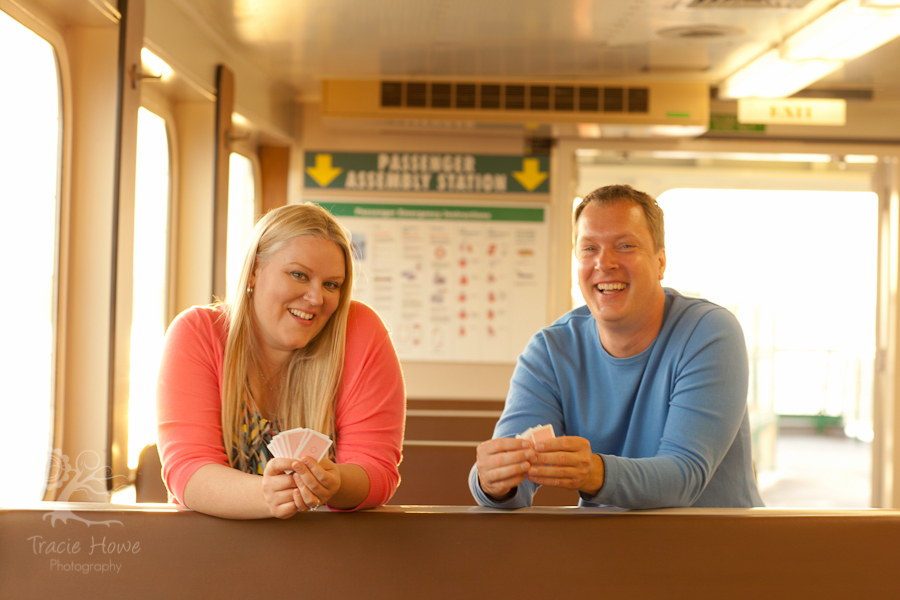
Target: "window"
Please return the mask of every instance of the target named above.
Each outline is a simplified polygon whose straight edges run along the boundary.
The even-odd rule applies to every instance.
[[[0,505],[42,500],[46,484],[48,462],[53,442],[56,328],[59,183],[59,165],[61,118],[58,68],[54,49],[49,43],[4,13],[0,11],[0,70],[4,92],[0,94],[0,120],[3,130],[0,148],[0,204],[4,213],[0,223],[0,253],[7,258],[5,291],[0,296],[0,310],[4,316],[3,343],[0,347],[0,377],[5,391],[0,396],[0,407],[8,422],[19,424],[6,428],[0,439],[0,449],[7,465],[16,471],[15,484],[0,486]]]
[[[156,422],[155,399],[156,381],[164,336],[168,321],[168,268],[170,173],[169,145],[165,119],[141,107],[138,118],[137,158],[135,205],[133,304],[130,357],[128,468],[136,468],[140,451],[148,444],[156,443]]]
[[[871,414],[874,370],[877,244],[877,196],[874,192],[674,189],[657,198],[666,215],[668,265],[664,284],[690,295],[700,296],[731,309],[741,321],[751,359],[750,408],[757,404],[780,415],[815,417],[843,424],[848,434],[868,442],[872,440]]]
[[[249,158],[233,152],[230,156],[230,166],[226,255],[226,292],[228,300],[232,299],[240,275],[244,257],[256,219],[256,191],[253,164]]]

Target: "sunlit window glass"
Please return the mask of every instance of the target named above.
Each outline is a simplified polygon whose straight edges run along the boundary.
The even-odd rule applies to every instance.
[[[571,275],[572,285],[571,290],[572,308],[576,308],[585,304],[585,301],[578,283],[578,271],[577,248],[575,248],[573,252],[573,258],[571,266]],[[573,202],[573,215],[575,210],[582,201],[582,198],[576,197]]]
[[[146,109],[140,108],[138,123],[134,244],[133,311],[131,335],[129,405],[128,466],[135,469],[141,449],[148,444],[156,443],[155,389],[158,369],[167,319],[168,275],[169,192],[170,187],[168,139],[165,120]]]
[[[250,235],[255,224],[256,206],[255,178],[251,159],[233,152],[230,156],[230,167],[227,230],[226,271],[226,292],[228,299],[232,298],[239,278],[246,247],[250,239]]]
[[[52,45],[4,13],[0,12],[0,124],[0,202],[3,212],[0,222],[0,255],[7,257],[4,292],[0,296],[0,311],[4,316],[3,343],[0,347],[0,377],[4,389],[0,397],[0,410],[8,424],[0,438],[0,444],[7,483],[0,485],[0,506],[43,500],[49,454],[53,445],[55,349],[55,307],[57,295],[56,259],[57,255],[58,167],[60,131],[60,99],[56,58]]]
[[[660,195],[658,202],[665,212],[667,265],[664,284],[690,295],[701,296],[728,308],[741,320],[751,360],[750,406],[785,415],[832,417],[844,425],[848,434],[870,442],[872,438],[871,414],[874,370],[877,244],[877,195],[871,192],[673,189]]]

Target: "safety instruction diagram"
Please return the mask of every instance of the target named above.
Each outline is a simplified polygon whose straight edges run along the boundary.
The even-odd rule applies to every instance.
[[[350,230],[357,259],[357,272],[353,296],[375,308],[388,325],[400,359],[421,361],[499,363],[513,363],[532,335],[547,323],[547,225],[544,207],[502,207],[423,204],[387,204],[322,201],[318,202],[333,213]]]

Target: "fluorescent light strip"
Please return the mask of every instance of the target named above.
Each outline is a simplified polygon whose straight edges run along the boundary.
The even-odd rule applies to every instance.
[[[845,155],[844,158],[845,162],[849,164],[876,164],[878,161],[878,157],[873,155]]]
[[[167,80],[172,75],[173,71],[167,63],[147,48],[142,48],[141,55],[142,64],[148,68],[148,75],[157,76],[161,77],[163,80]]]
[[[831,161],[831,156],[825,154],[775,153],[708,152],[685,151],[655,151],[651,153],[654,158],[681,159],[715,159],[729,161],[789,162],[816,163],[827,163]]]
[[[782,59],[778,50],[774,49],[764,54],[738,71],[723,82],[719,89],[719,96],[725,98],[743,98],[747,97],[770,98],[781,98],[789,96],[843,66],[842,61],[826,60],[813,60],[795,61]]]
[[[719,96],[723,98],[785,98],[840,68],[844,61],[853,59],[870,51],[900,35],[900,9],[860,7],[860,0],[846,0],[790,37],[778,48],[768,51],[723,81],[719,88]]]
[[[886,9],[871,9],[861,8],[857,0],[849,0],[842,3],[786,40],[781,48],[783,58],[795,60],[814,59],[851,60],[869,52],[900,35],[900,12]]]

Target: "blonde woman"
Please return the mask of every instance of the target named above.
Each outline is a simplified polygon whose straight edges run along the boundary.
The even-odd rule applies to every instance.
[[[353,266],[348,237],[330,212],[310,203],[284,206],[267,214],[256,225],[241,274],[238,293],[230,305],[195,306],[178,316],[167,331],[157,390],[159,449],[170,499],[200,512],[228,518],[288,517],[326,505],[339,511],[376,507],[388,502],[397,487],[405,411],[405,390],[397,355],[382,321],[370,307],[350,300]],[[333,438],[332,455],[321,460],[272,458],[265,445],[277,432],[304,426]]]

